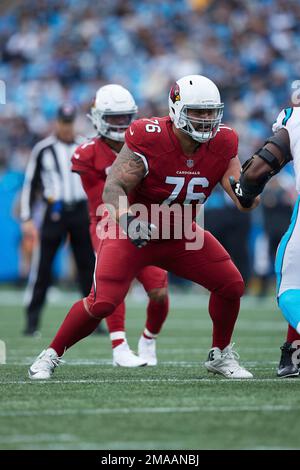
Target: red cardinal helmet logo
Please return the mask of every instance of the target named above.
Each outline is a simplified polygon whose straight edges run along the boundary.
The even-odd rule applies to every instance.
[[[170,91],[170,98],[173,103],[180,100],[180,89],[178,83],[175,83],[172,87]]]

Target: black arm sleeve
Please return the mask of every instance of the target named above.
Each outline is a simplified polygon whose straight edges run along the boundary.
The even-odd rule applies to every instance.
[[[289,146],[276,134],[267,139],[263,147],[257,151],[255,155],[248,160],[243,165],[239,182],[241,191],[244,197],[253,199],[263,191],[265,185],[271,177],[278,173],[292,158]],[[275,151],[265,147],[269,144],[275,145],[280,152],[282,158],[281,162],[276,154],[274,154]],[[259,171],[257,175],[257,164],[255,163],[262,160],[268,165],[265,167],[263,172]]]

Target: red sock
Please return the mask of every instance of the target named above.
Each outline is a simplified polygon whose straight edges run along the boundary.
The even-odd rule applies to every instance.
[[[54,349],[57,352],[58,356],[62,356],[66,349],[70,348],[74,344],[90,334],[94,331],[100,322],[100,319],[98,320],[89,315],[84,306],[83,299],[74,304],[65,318],[56,335],[49,347]]]
[[[122,303],[118,305],[112,314],[107,317],[106,316],[106,321],[109,332],[110,333],[125,331],[125,304],[123,301]]]
[[[230,344],[231,338],[236,320],[239,312],[240,303],[240,299],[226,299],[220,296],[215,293],[211,293],[209,304],[209,313],[213,322],[213,338],[212,347],[217,347],[222,350]]]
[[[168,313],[169,307],[169,298],[167,295],[162,301],[158,301],[150,299],[148,304],[147,311],[146,329],[151,333],[155,335],[159,333],[166,318]],[[145,338],[147,336],[144,334]]]
[[[106,321],[112,344],[113,349],[118,346],[124,342],[126,338],[125,333],[125,302],[120,303],[114,311],[110,316],[106,317]]]
[[[292,343],[297,340],[300,340],[300,336],[294,328],[290,325],[289,324],[288,328],[286,341],[289,343]]]

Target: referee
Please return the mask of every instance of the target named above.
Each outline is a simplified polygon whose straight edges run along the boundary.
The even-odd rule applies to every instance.
[[[23,334],[33,336],[37,333],[42,309],[45,302],[47,290],[51,282],[52,266],[55,255],[58,249],[68,237],[72,248],[78,272],[78,278],[81,291],[84,297],[88,295],[91,287],[94,264],[94,256],[89,233],[89,220],[87,208],[86,196],[82,187],[79,175],[71,172],[71,158],[74,151],[80,143],[74,132],[74,122],[76,115],[76,110],[72,105],[66,104],[59,108],[55,128],[54,134],[36,144],[32,151],[26,171],[25,180],[21,197],[21,214],[23,236],[32,239],[35,247],[25,298],[26,312],[26,326]],[[39,231],[33,219],[33,209],[39,195],[45,200],[45,209]]]

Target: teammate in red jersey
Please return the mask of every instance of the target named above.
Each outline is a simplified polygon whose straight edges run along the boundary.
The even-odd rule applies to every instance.
[[[236,181],[240,173],[240,165],[237,155],[238,139],[236,133],[228,127],[220,126],[223,110],[219,92],[215,84],[207,78],[199,75],[191,75],[178,80],[171,89],[169,97],[169,117],[139,120],[132,123],[126,133],[125,144],[111,168],[104,188],[103,199],[118,224],[117,236],[113,236],[115,226],[109,225],[109,232],[103,235],[98,247],[94,285],[89,296],[73,305],[48,349],[42,352],[29,370],[30,377],[46,378],[50,377],[64,350],[92,332],[101,319],[111,314],[117,305],[123,301],[132,280],[144,266],[155,265],[200,284],[210,291],[209,311],[213,324],[213,341],[205,366],[210,371],[231,378],[251,378],[252,374],[241,366],[230,342],[244,289],[242,278],[227,252],[211,234],[190,221],[173,217],[170,224],[174,230],[169,239],[164,239],[164,227],[157,227],[157,221],[147,219],[143,206],[147,209],[167,207],[195,207],[197,202],[203,203],[217,183],[221,183],[225,191],[229,194],[240,210],[244,210],[233,191],[229,179],[231,175]],[[175,236],[175,229],[180,225],[188,226],[188,231],[180,237]],[[143,215],[136,217],[135,212],[137,202]],[[248,210],[254,208],[258,203],[257,197],[249,205]],[[192,229],[197,243],[189,243]],[[125,210],[123,202],[129,198],[129,208]],[[198,241],[202,236],[203,246],[198,247]],[[122,232],[127,232],[127,237],[122,236]],[[163,218],[162,225],[167,221]]]
[[[97,233],[97,224],[101,221],[101,216],[97,214],[97,209],[102,205],[102,194],[106,179],[111,166],[123,146],[126,130],[136,115],[137,107],[133,98],[129,91],[119,85],[112,84],[101,87],[97,92],[95,102],[92,108],[90,117],[98,133],[97,137],[83,144],[76,149],[72,159],[72,170],[80,174],[82,183],[88,198],[90,221],[90,232],[95,253],[97,251],[99,240]],[[155,366],[157,362],[155,346],[157,337],[167,316],[168,310],[167,275],[166,271],[154,266],[147,266],[136,276],[147,292],[149,299],[147,311],[147,319],[145,329],[139,340],[138,349],[139,356],[135,355],[130,349],[126,340],[125,329],[125,305],[122,301],[106,320],[113,348],[113,364],[128,367],[136,367],[146,365]]]

